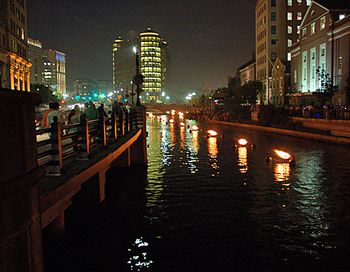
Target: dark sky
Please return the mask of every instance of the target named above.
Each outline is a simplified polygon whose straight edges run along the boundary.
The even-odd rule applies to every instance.
[[[169,42],[172,62],[172,80],[174,89],[184,89],[209,87],[214,88],[225,86],[228,75],[232,75],[237,67],[250,59],[254,50],[254,10],[255,0],[138,0],[27,0],[28,31],[30,37],[43,41],[45,47],[57,49],[67,54],[67,69],[69,88],[72,80],[79,78],[104,79],[111,79],[112,61],[112,43],[117,36],[126,36],[131,31],[140,32],[149,27],[159,32],[163,38]]]

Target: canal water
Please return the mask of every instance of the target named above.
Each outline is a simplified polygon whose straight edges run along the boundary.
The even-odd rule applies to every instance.
[[[162,116],[163,121],[151,118],[147,120],[148,140],[148,168],[119,169],[109,175],[106,201],[96,209],[83,208],[67,211],[67,234],[59,239],[45,238],[47,271],[151,271],[158,272],[183,271],[187,272],[196,271],[350,271],[350,149],[346,147],[309,141],[290,137],[203,123],[197,125],[205,131],[192,132],[186,127],[196,122],[187,120],[184,128],[166,123],[168,117]],[[285,150],[296,157],[296,164],[293,168],[287,163],[273,161],[268,164],[265,160],[267,153],[272,153],[273,149]],[[246,138],[256,148],[234,146],[238,138]],[[220,135],[216,138],[206,138],[207,129],[215,129]]]

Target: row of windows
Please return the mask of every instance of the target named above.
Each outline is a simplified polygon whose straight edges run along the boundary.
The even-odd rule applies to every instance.
[[[158,42],[141,42],[141,46],[144,47],[142,46],[159,47],[160,45],[160,43]]]
[[[11,19],[11,31],[17,35],[20,39],[25,40],[25,33],[24,28],[23,28],[19,26]]]
[[[14,40],[11,40],[11,48],[12,52],[14,52],[21,56],[25,58],[27,58],[27,50]]]
[[[141,57],[147,57],[145,56],[150,57],[161,57],[161,53],[160,52],[156,52],[152,51],[153,52],[141,52]]]
[[[266,5],[264,2],[264,6],[263,4],[257,12],[257,17],[260,17],[266,9]]]
[[[319,30],[317,31],[320,31],[326,28],[326,17],[324,16],[320,18],[319,23]],[[312,22],[310,25],[310,35],[312,35],[316,33],[316,22]],[[307,35],[308,31],[308,27],[306,27],[302,29],[302,36],[304,39]]]
[[[160,73],[161,72],[161,68],[151,67],[147,67],[145,68],[141,68],[141,71],[144,72],[156,72]]]
[[[257,41],[259,41],[265,37],[266,37],[266,29],[262,30],[257,36]]]
[[[141,61],[148,62],[152,62],[150,61],[157,62],[161,62],[161,58],[159,57],[143,57],[142,56]]]
[[[159,62],[160,63],[151,62],[147,62],[141,61],[142,66],[145,67],[161,67],[161,63]]]
[[[263,57],[258,58],[257,62],[257,66],[261,65],[266,63],[266,56],[261,56]]]
[[[291,0],[287,0],[287,5],[289,6],[293,6],[293,0]],[[303,0],[295,0],[294,1],[298,2],[296,3],[300,5],[303,3]],[[306,0],[306,5],[308,6],[310,5],[312,0]]]
[[[261,52],[266,50],[266,42],[265,42],[261,44],[257,47],[257,54],[261,53]]]
[[[156,47],[141,47],[141,53],[143,52],[147,53],[148,52],[161,52],[161,49]]]
[[[160,37],[150,36],[141,36],[141,42],[144,41],[160,41]]]
[[[15,15],[18,20],[23,24],[25,24],[25,16],[21,13],[20,9],[17,8],[13,2],[14,1],[10,1],[10,11],[11,11],[13,15]],[[16,1],[23,7],[24,7],[24,3],[23,0],[21,1]]]
[[[301,21],[303,19],[303,15],[302,12],[297,12],[296,15],[296,19],[297,21]],[[292,21],[293,19],[293,13],[291,12],[287,12],[287,21]]]

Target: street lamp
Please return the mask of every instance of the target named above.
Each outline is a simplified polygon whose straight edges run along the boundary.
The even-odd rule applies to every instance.
[[[140,94],[142,90],[141,91],[141,87],[143,80],[143,76],[140,72],[139,56],[138,51],[136,47],[133,47],[133,51],[135,55],[136,73],[136,74],[134,77],[133,82],[136,86],[136,96],[137,94],[136,106],[141,106],[140,98]]]

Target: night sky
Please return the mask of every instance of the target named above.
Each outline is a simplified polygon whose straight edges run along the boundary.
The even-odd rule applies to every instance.
[[[250,60],[254,47],[254,10],[255,0],[147,0],[141,1],[129,0],[27,0],[28,31],[29,37],[41,40],[46,48],[53,48],[67,54],[67,66],[68,88],[71,88],[72,81],[79,78],[104,79],[112,79],[112,43],[117,36],[127,36],[130,31],[138,33],[149,27],[159,32],[164,39],[168,41],[170,46],[173,89],[212,88],[227,86],[227,76],[234,74],[237,67]]]

